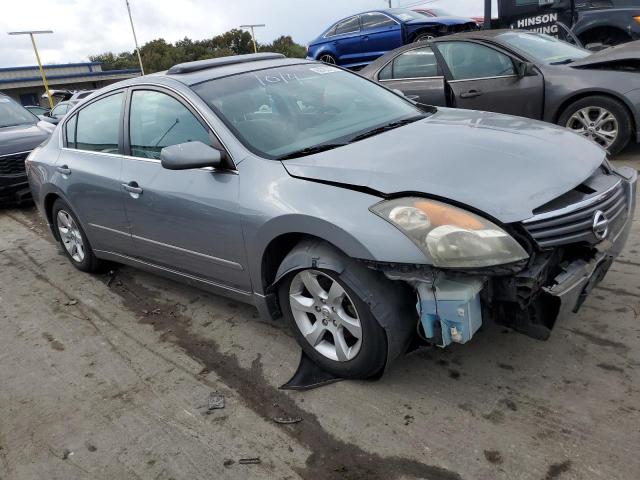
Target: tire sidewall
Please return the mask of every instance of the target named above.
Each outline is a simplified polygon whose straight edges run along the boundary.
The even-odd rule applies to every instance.
[[[618,135],[615,141],[607,150],[612,156],[616,154],[626,147],[631,138],[631,118],[625,106],[617,100],[601,96],[590,96],[576,101],[569,105],[560,116],[558,120],[559,125],[566,128],[567,120],[576,112],[584,108],[591,107],[599,107],[607,109],[610,113],[614,115],[618,123]]]
[[[387,341],[385,332],[371,312],[369,307],[350,286],[343,275],[338,274],[334,271],[315,268],[314,270],[319,271],[329,276],[343,287],[349,296],[357,310],[362,329],[362,342],[359,353],[351,360],[343,362],[336,361],[326,358],[311,346],[300,331],[294,318],[289,301],[289,292],[292,281],[295,275],[306,269],[297,270],[287,275],[280,283],[278,287],[278,296],[282,312],[296,339],[307,355],[318,365],[327,371],[344,378],[368,378],[377,374],[385,367],[387,356]]]
[[[82,271],[89,272],[96,270],[96,259],[93,253],[93,251],[80,222],[77,216],[67,203],[63,199],[59,199],[54,202],[52,210],[52,221],[55,234],[64,253],[75,267]],[[58,212],[62,210],[66,212],[72,217],[80,232],[85,249],[85,255],[82,262],[78,262],[69,254],[62,241],[58,227]]]

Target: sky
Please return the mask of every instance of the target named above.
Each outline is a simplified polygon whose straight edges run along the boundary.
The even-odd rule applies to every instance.
[[[244,24],[266,24],[265,28],[255,29],[258,42],[267,43],[281,35],[291,35],[296,42],[305,45],[333,22],[348,15],[371,9],[385,8],[389,0],[129,0],[140,45],[158,38],[173,42],[186,36],[192,39],[208,38]],[[43,63],[66,63],[87,61],[89,55],[111,51],[115,53],[135,50],[127,13],[125,0],[8,0],[0,17],[0,67],[36,65],[34,53],[28,36],[9,36],[6,32],[26,30],[53,30],[54,34],[38,35],[36,40]],[[454,14],[483,15],[483,0],[392,0],[393,6],[428,4],[449,10]]]

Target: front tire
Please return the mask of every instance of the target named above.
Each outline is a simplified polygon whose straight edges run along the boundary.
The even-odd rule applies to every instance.
[[[325,370],[343,378],[369,378],[380,372],[386,364],[387,352],[387,341],[385,332],[372,314],[369,307],[348,284],[348,280],[344,276],[329,270],[307,268],[291,273],[280,282],[278,294],[283,314],[290,325],[296,339],[307,355],[318,365]]]
[[[625,106],[618,100],[603,96],[589,96],[576,101],[569,105],[559,117],[558,124],[594,141],[614,155],[623,150],[627,145],[631,137],[631,117]]]
[[[438,36],[434,34],[429,32],[424,32],[419,34],[414,38],[413,43],[416,43],[434,39]]]
[[[52,213],[53,225],[58,239],[65,254],[76,268],[85,272],[96,272],[100,270],[103,265],[101,261],[95,257],[91,246],[83,230],[77,217],[66,202],[61,199],[57,199],[54,203]]]
[[[333,55],[326,53],[322,54],[318,57],[319,61],[329,65],[336,65],[337,63],[336,59]]]

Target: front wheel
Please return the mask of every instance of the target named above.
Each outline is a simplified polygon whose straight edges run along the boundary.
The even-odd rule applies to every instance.
[[[590,139],[609,151],[612,155],[618,153],[625,148],[631,138],[631,118],[625,106],[617,100],[602,96],[591,96],[576,101],[567,107],[560,117],[558,123],[578,134]]]
[[[386,363],[387,351],[387,342],[384,330],[373,316],[368,306],[347,283],[346,279],[332,271],[308,268],[294,272],[284,279],[279,286],[279,300],[284,315],[289,323],[298,342],[309,357],[317,364],[327,371],[344,378],[368,378],[380,372]]]
[[[435,39],[436,37],[437,36],[432,33],[422,33],[417,35],[413,42],[416,43],[429,40]]]

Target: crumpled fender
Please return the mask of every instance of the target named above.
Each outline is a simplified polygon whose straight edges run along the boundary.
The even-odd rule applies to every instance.
[[[387,360],[384,371],[397,359],[406,352],[418,321],[415,306],[415,295],[406,283],[399,281],[391,281],[380,272],[369,268],[357,260],[348,257],[331,245],[321,240],[311,239],[300,242],[288,255],[278,269],[274,283],[268,289],[273,290],[280,280],[292,272],[306,268],[313,268],[329,270],[339,274],[342,278],[369,307],[374,317],[384,329],[387,337]]]

